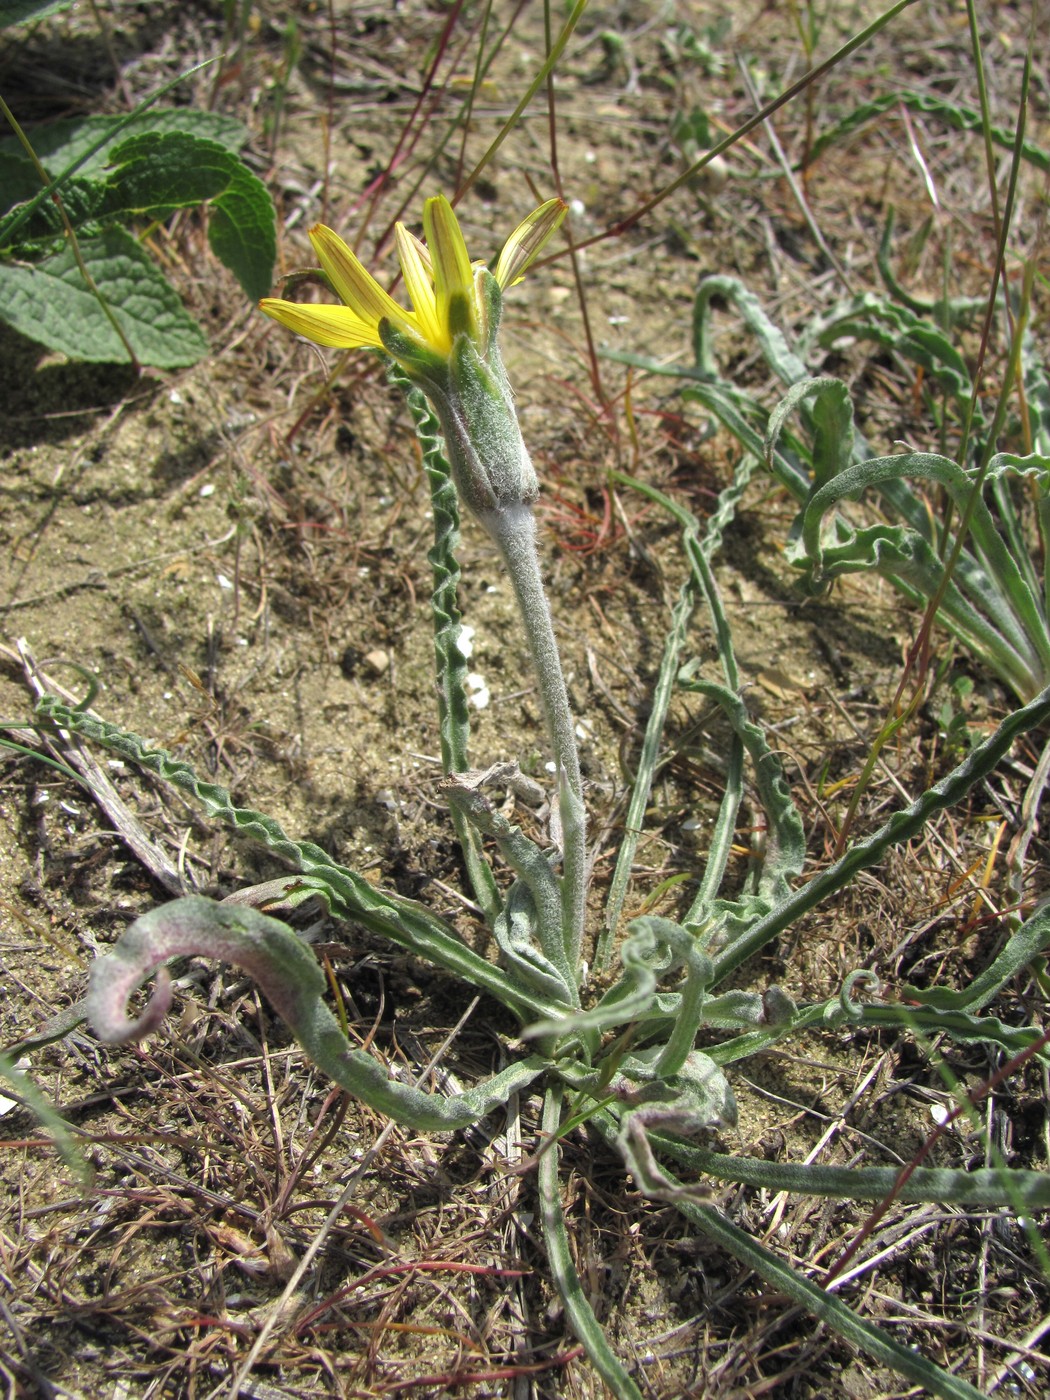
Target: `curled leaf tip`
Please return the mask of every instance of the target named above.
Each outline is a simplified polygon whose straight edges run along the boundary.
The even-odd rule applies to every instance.
[[[109,953],[93,964],[85,1006],[88,1019],[99,1039],[108,1044],[118,1045],[143,1039],[159,1027],[170,1008],[172,1000],[171,977],[163,965],[157,969],[155,983],[146,1007],[137,1018],[128,1017],[126,1010],[128,1002],[143,980],[137,967]]]

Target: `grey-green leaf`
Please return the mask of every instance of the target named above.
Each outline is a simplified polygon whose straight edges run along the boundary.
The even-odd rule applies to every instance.
[[[194,894],[150,910],[129,926],[115,946],[93,963],[85,1006],[88,1018],[101,1039],[114,1044],[137,1039],[157,1029],[171,1002],[170,981],[164,963],[173,956],[198,955],[219,958],[244,969],[259,983],[268,1000],[310,1058],[344,1088],[382,1113],[423,1131],[450,1131],[474,1123],[540,1076],[549,1063],[538,1055],[513,1063],[491,1079],[466,1092],[449,1096],[432,1094],[390,1078],[384,1067],[366,1052],[352,1047],[322,997],[328,983],[313,954],[288,926],[245,905],[221,904]],[[127,997],[153,972],[157,980],[145,1011],[134,1021],[126,1016]]]

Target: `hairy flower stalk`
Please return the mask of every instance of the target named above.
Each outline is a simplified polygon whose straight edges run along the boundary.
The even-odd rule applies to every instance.
[[[425,244],[399,223],[394,235],[412,310],[400,306],[371,276],[343,240],[322,225],[309,234],[321,265],[344,305],[302,305],[271,298],[260,303],[263,312],[318,344],[338,348],[373,348],[385,354],[428,396],[440,421],[456,490],[495,542],[512,582],[537,676],[556,766],[563,863],[561,883],[564,953],[574,971],[581,956],[586,885],[586,832],[582,788],[573,721],[540,567],[532,505],[538,494],[538,482],[519,427],[497,341],[504,289],[516,283],[564,218],[566,207],[559,199],[542,204],[511,234],[492,273],[483,263],[471,263],[458,221],[448,201],[440,196],[426,201],[423,216]]]
[[[529,506],[524,504],[493,511],[483,523],[495,541],[508,570],[525,627],[531,658],[538,678],[545,717],[555,759],[558,782],[558,806],[561,823],[563,860],[562,901],[565,949],[570,968],[577,971],[581,954],[586,892],[586,822],[574,724],[536,547],[535,519]]]

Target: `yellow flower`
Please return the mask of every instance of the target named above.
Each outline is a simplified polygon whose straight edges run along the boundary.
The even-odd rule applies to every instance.
[[[387,335],[399,346],[405,337],[414,348],[447,361],[458,336],[466,333],[484,356],[490,345],[493,319],[486,285],[492,275],[500,291],[517,282],[563,220],[567,206],[558,198],[542,204],[514,230],[501,252],[493,275],[482,263],[471,263],[457,217],[447,199],[441,196],[426,200],[423,215],[425,245],[400,222],[394,230],[399,258],[412,309],[403,308],[381,287],[343,240],[325,225],[314,226],[309,236],[320,263],[344,305],[308,305],[268,297],[259,304],[264,313],[317,344],[338,348],[368,347],[390,351],[380,327],[388,322]]]

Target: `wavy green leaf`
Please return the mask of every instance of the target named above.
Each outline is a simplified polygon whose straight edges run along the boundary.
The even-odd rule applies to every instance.
[[[235,806],[226,788],[198,779],[191,766],[119,726],[98,719],[49,695],[39,700],[36,712],[56,726],[88,737],[193,796],[211,816],[217,817],[233,830],[255,840],[294,864],[334,916],[355,921],[422,957],[427,958],[501,1001],[523,1021],[553,1014],[560,1008],[515,980],[468,947],[448,925],[416,903],[377,889],[360,875],[330,858],[317,844],[292,840],[277,821],[252,809]],[[288,885],[299,883],[293,876]]]
[[[88,1019],[100,1038],[115,1045],[142,1038],[158,1028],[171,1003],[170,979],[164,965],[173,956],[199,956],[220,959],[238,966],[254,979],[312,1061],[342,1087],[375,1110],[422,1131],[449,1131],[472,1125],[545,1072],[550,1062],[538,1055],[518,1062],[468,1092],[446,1096],[397,1082],[369,1053],[352,1047],[323,999],[328,981],[307,945],[285,924],[244,904],[222,904],[195,894],[154,908],[134,921],[110,950],[92,963],[85,1007]],[[128,998],[154,973],[157,979],[147,1007],[135,1021],[126,1017]]]
[[[938,118],[953,129],[965,132],[982,133],[986,126],[979,111],[951,102],[933,93],[895,90],[860,106],[819,135],[809,148],[808,161],[813,163],[831,146],[852,135],[871,120],[902,107]],[[1050,154],[1032,142],[1022,140],[1020,147],[1021,157],[1043,172],[1050,171]],[[994,143],[1007,150],[1014,148],[1017,139],[1014,132],[998,126],[988,126],[988,133]]]

